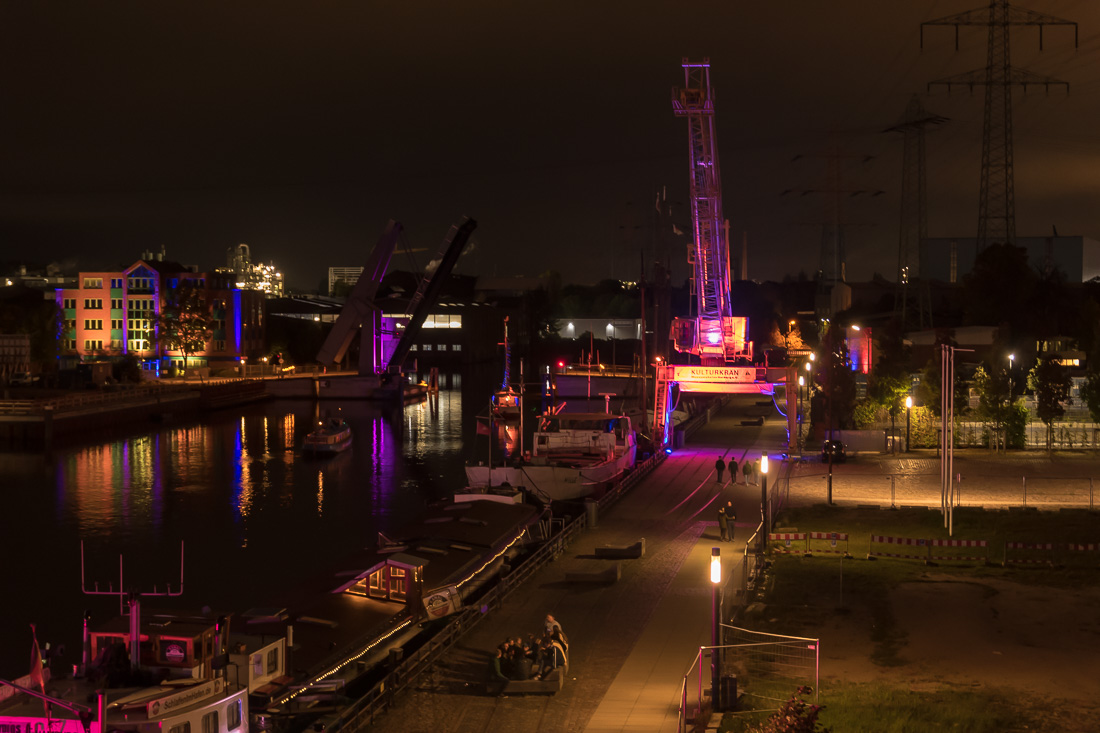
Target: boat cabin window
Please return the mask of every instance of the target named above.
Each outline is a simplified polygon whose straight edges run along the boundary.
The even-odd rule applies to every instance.
[[[273,674],[278,671],[279,655],[279,650],[277,646],[268,652],[267,657],[267,674]]]
[[[406,599],[407,587],[406,582],[407,574],[405,569],[396,567],[390,567],[390,584],[391,588],[390,599],[403,601]]]
[[[388,590],[387,573],[388,567],[383,567],[370,575],[370,590],[369,595],[372,597],[386,597]]]
[[[233,700],[226,708],[227,716],[227,730],[235,730],[241,727],[242,719],[241,700]]]
[[[169,728],[168,733],[190,733],[190,722],[184,721],[180,723]]]
[[[218,718],[218,710],[214,710],[202,716],[202,733],[219,733]]]

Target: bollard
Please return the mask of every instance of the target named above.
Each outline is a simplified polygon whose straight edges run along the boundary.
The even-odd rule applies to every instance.
[[[1026,476],[1022,477],[1023,487],[1023,508],[1026,508],[1027,504],[1026,503],[1027,492],[1026,487]]]
[[[891,509],[896,509],[895,493],[896,483],[896,476],[890,476],[891,484]]]

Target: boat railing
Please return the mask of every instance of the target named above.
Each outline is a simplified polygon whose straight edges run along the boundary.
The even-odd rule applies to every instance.
[[[521,563],[504,575],[472,605],[453,615],[448,623],[426,643],[411,653],[365,695],[326,723],[327,733],[359,733],[367,730],[392,702],[398,692],[414,684],[420,675],[433,669],[444,654],[492,610],[501,606],[506,599],[542,568],[562,555],[566,549],[587,527],[587,513],[582,513],[535,550]],[[609,506],[624,493],[637,484],[667,457],[662,451],[642,463],[610,493],[601,498],[600,507]]]

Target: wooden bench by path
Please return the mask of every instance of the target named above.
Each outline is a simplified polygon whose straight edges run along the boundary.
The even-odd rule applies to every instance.
[[[645,539],[643,538],[638,541],[629,545],[604,545],[595,547],[595,556],[598,558],[613,558],[636,559],[643,557],[645,552]]]
[[[617,582],[621,577],[621,563],[615,563],[601,570],[581,571],[572,571],[566,572],[565,581],[570,582],[605,584],[609,584]]]

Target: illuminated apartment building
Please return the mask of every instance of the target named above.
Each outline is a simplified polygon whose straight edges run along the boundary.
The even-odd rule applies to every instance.
[[[181,286],[191,286],[199,291],[201,302],[211,309],[214,320],[212,336],[205,349],[188,356],[188,368],[209,367],[212,372],[239,366],[241,357],[260,352],[263,347],[263,291],[238,289],[232,274],[199,273],[177,263],[163,260],[163,254],[145,253],[144,257],[123,271],[107,272],[80,272],[76,288],[56,290],[56,299],[64,320],[59,351],[62,362],[95,361],[136,354],[145,368],[154,370],[172,365],[183,366],[183,353],[158,345],[155,335],[157,315],[162,311],[168,292]]]

